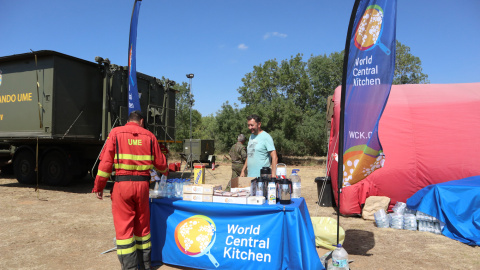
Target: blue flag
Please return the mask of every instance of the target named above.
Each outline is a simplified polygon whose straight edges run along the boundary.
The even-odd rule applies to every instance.
[[[394,73],[395,63],[396,29],[396,0],[360,0],[355,16],[347,41],[346,55],[348,52],[348,60],[346,64],[346,72],[343,84],[342,95],[345,99],[344,108],[344,120],[343,145],[341,144],[343,152],[343,186],[348,186],[354,184],[363,179],[377,169],[383,167],[384,157],[378,134],[379,121],[385,107],[390,91]]]
[[[137,110],[141,112],[138,89],[137,85],[136,66],[136,48],[137,30],[139,11],[141,3],[141,0],[136,0],[135,2],[131,20],[130,29],[129,41],[128,58],[128,110],[129,114],[133,111]]]

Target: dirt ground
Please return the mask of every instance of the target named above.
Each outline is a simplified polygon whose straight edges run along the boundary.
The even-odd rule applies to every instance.
[[[106,197],[103,201],[97,200],[91,192],[93,180],[87,177],[67,187],[51,187],[40,185],[37,193],[34,186],[20,185],[13,176],[0,174],[0,249],[0,269],[84,269],[101,270],[121,269],[115,252],[100,254],[114,247],[113,239],[115,235],[112,219],[110,198]],[[351,269],[466,269],[480,269],[480,248],[469,246],[441,235],[425,232],[377,228],[372,221],[366,221],[358,217],[340,217],[340,225],[346,232],[344,246],[349,255]],[[324,176],[325,168],[321,159],[307,158],[302,160],[291,159],[286,162],[288,170],[298,167],[302,180],[302,194],[306,201],[311,216],[330,217],[337,218],[334,207],[321,207],[316,204],[318,192],[314,178]],[[207,183],[220,184],[225,187],[231,175],[231,165],[226,161],[217,161],[215,170],[207,169],[206,176]],[[156,269],[186,269],[164,264]],[[318,256],[324,255],[329,250],[317,247]],[[188,168],[182,177],[188,178],[190,172]],[[174,173],[171,178],[180,177],[179,173]]]

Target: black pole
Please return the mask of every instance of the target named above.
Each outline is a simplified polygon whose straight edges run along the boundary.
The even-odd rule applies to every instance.
[[[353,7],[348,28],[345,46],[344,57],[343,69],[342,82],[341,92],[340,113],[339,133],[338,137],[339,141],[338,146],[338,173],[337,180],[338,184],[337,189],[337,197],[338,201],[337,206],[337,246],[339,243],[340,203],[340,199],[341,189],[343,185],[343,165],[344,125],[345,98],[346,92],[347,74],[348,66],[349,50],[352,33],[355,19],[358,7],[361,0],[356,0]]]

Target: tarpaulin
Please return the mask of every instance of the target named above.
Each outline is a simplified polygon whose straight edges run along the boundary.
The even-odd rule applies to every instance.
[[[442,234],[448,237],[470,245],[480,245],[480,176],[474,176],[458,180],[452,181],[428,186],[420,190],[407,200],[407,204],[408,208],[422,212],[434,217],[445,223]]]
[[[289,205],[249,205],[197,202],[163,199],[155,199],[150,203],[151,217],[152,264],[156,265],[162,263],[206,269],[324,269],[316,252],[314,232],[307,207],[303,198],[293,199],[293,203]]]

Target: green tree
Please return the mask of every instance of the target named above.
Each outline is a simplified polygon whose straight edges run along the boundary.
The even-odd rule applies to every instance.
[[[237,119],[241,126],[245,127],[245,116],[254,113],[262,116],[262,128],[272,135],[277,151],[285,155],[324,155],[327,149],[328,134],[326,134],[326,101],[336,88],[341,85],[343,67],[344,51],[326,55],[312,56],[305,63],[300,54],[280,62],[274,59],[253,67],[253,71],[246,74],[242,80],[243,85],[237,89],[240,95],[239,100],[246,106],[242,109],[236,111],[227,102],[217,114],[216,118],[218,127],[217,137],[225,146],[231,144],[236,136],[235,132],[227,128]],[[393,84],[414,83],[428,83],[428,76],[422,73],[421,61],[418,57],[411,55],[409,47],[397,42],[396,47],[396,63]]]
[[[419,57],[415,56],[410,53],[410,47],[404,45],[398,41],[396,41],[396,57],[393,84],[418,84],[429,83],[428,76],[422,72],[421,61]]]
[[[191,105],[193,108],[194,102],[193,95],[191,95],[188,86],[187,82],[183,82],[180,84],[176,83],[173,87],[177,92],[175,99],[175,116],[175,124],[176,128],[175,133],[175,140],[180,141],[190,138],[190,113]],[[195,131],[201,124],[201,114],[196,110],[192,109],[191,118],[192,134],[194,129]],[[180,144],[175,144],[170,147],[177,151],[182,151],[184,145]]]
[[[307,63],[301,60],[303,55],[299,54],[287,60],[283,60],[280,64],[275,60],[266,61],[263,65],[255,66],[253,72],[247,74],[242,81],[245,84],[238,89],[240,96],[239,100],[247,105],[244,109],[244,115],[255,113],[262,117],[262,129],[266,130],[271,135],[274,140],[277,151],[283,154],[307,154],[305,145],[306,140],[298,130],[298,126],[302,123],[305,116],[314,114],[318,108],[317,100],[315,97],[307,71]]]
[[[244,115],[240,109],[239,109],[237,104],[230,105],[228,101],[223,104],[221,108],[217,113],[215,118],[216,122],[216,138],[216,149],[223,152],[227,152],[233,144],[235,144],[237,140],[237,136],[241,133],[248,135],[248,130],[246,124],[246,119]]]
[[[312,56],[308,61],[308,72],[311,83],[314,90],[314,97],[316,100],[317,109],[321,111],[325,111],[327,98],[334,93],[335,88],[342,84],[342,79],[343,64],[344,56],[344,51],[340,52],[334,52],[327,56],[326,54],[317,56]]]
[[[201,123],[197,126],[193,133],[193,137],[197,139],[212,139],[216,140],[217,126],[216,118],[212,115],[207,115],[209,116],[204,116],[200,118]]]

